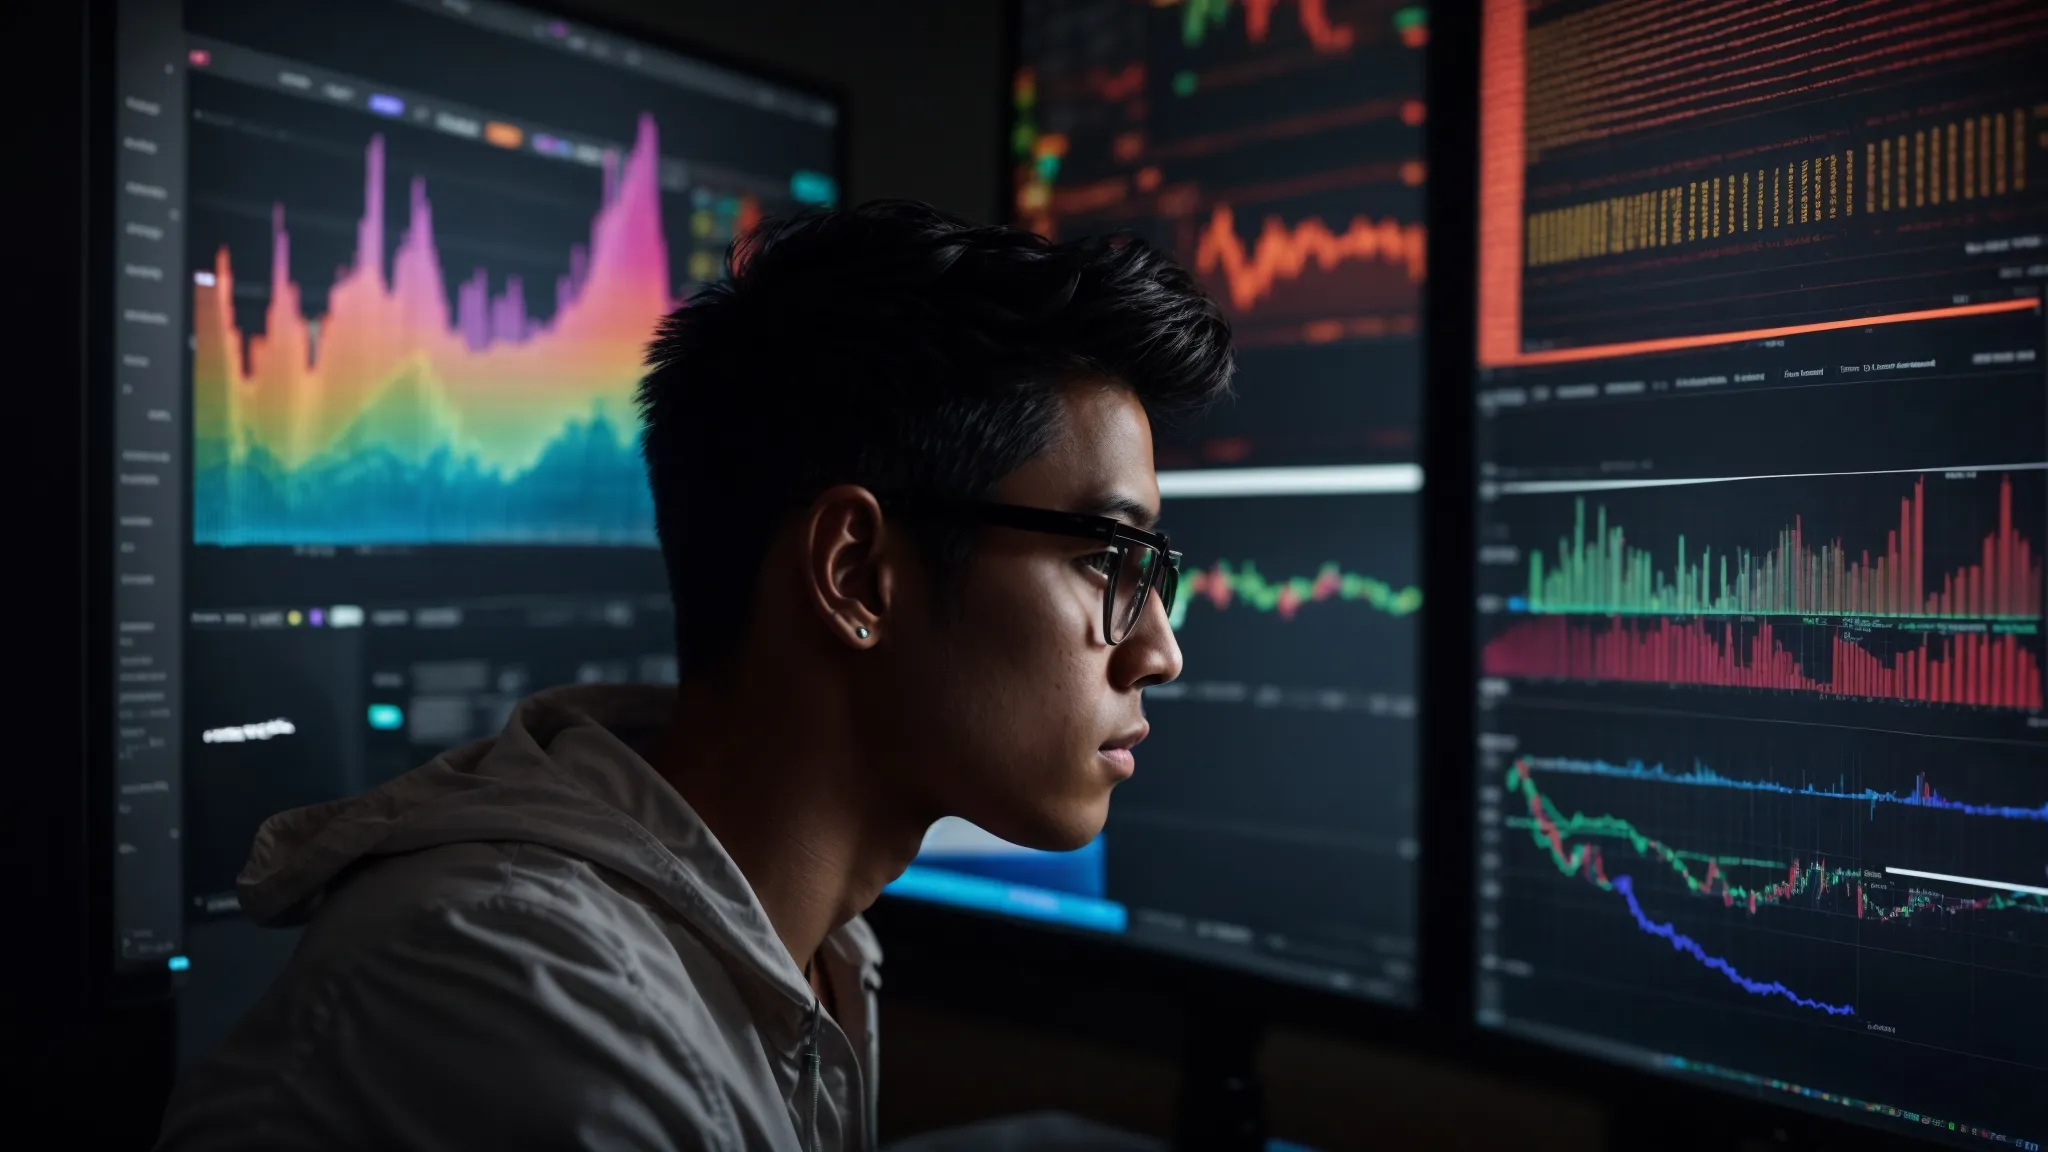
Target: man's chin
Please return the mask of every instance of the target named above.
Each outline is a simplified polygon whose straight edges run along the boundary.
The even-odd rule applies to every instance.
[[[1100,835],[1105,821],[1098,820],[1065,827],[1056,832],[1037,839],[1036,843],[1025,845],[1041,851],[1059,853],[1077,851],[1088,846]]]
[[[1054,807],[1041,806],[1008,814],[1009,818],[993,823],[1001,825],[982,824],[985,830],[1019,847],[1048,852],[1071,852],[1086,847],[1101,834],[1107,817],[1108,801],[1106,796],[1101,800]]]

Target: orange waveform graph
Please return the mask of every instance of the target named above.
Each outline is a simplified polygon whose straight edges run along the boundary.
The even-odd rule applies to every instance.
[[[1212,278],[1220,274],[1228,301],[1238,311],[1250,311],[1272,296],[1279,282],[1299,280],[1312,269],[1328,274],[1349,263],[1370,263],[1397,269],[1411,286],[1422,282],[1426,269],[1426,234],[1423,225],[1355,216],[1342,232],[1333,231],[1323,219],[1310,217],[1292,225],[1276,215],[1267,216],[1249,249],[1238,234],[1232,206],[1217,204],[1196,243],[1197,274]]]

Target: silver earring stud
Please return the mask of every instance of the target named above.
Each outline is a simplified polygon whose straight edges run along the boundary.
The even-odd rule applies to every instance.
[[[871,634],[869,629],[864,626],[856,626],[856,634],[859,639],[864,640],[868,639]]]

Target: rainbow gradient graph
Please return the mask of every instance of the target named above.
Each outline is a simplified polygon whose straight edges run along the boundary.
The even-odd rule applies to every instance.
[[[494,296],[481,269],[458,286],[452,316],[425,181],[411,181],[408,224],[386,268],[384,232],[384,141],[373,135],[367,145],[363,203],[353,261],[338,271],[325,316],[307,318],[291,273],[284,207],[274,206],[268,309],[261,335],[241,332],[233,312],[234,274],[225,246],[194,280],[194,540],[219,546],[515,545],[652,545],[654,516],[639,455],[633,398],[646,342],[672,302],[657,176],[658,140],[654,118],[642,115],[629,153],[605,157],[602,194],[587,244],[572,247],[550,321],[533,319],[516,277]]]

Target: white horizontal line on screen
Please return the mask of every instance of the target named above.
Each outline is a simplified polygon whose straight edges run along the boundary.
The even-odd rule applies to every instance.
[[[1887,866],[1884,870],[1887,874],[1949,882],[2025,894],[2048,896],[2048,887],[2022,884]]]
[[[1706,477],[1531,481],[1498,481],[1492,486],[1499,495],[1534,495],[1711,484],[1758,480],[1800,479],[1845,476],[1912,474],[1940,474],[1956,472],[1994,473],[2048,470],[2048,462],[2015,463],[1853,471]]]
[[[1161,498],[1280,496],[1419,493],[1423,485],[1423,469],[1414,464],[1183,470],[1158,473]]]

